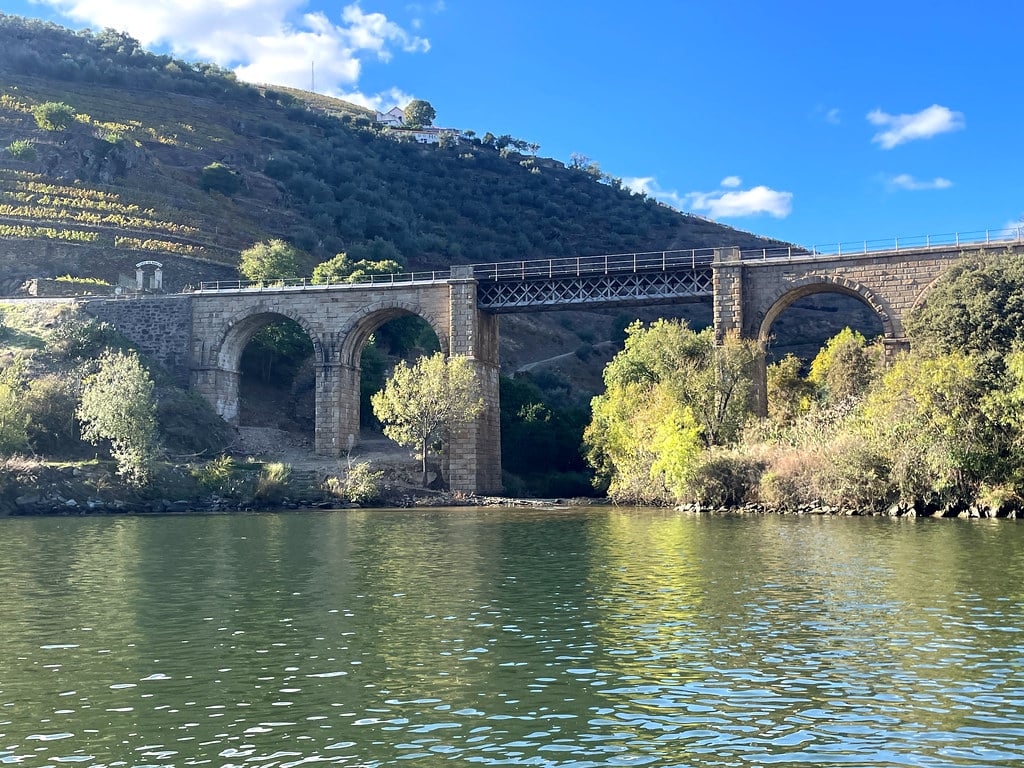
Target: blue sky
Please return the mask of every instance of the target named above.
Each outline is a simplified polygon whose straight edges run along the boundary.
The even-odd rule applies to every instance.
[[[1024,2],[795,2],[647,0],[635,2],[557,0],[490,3],[473,0],[367,0],[333,3],[311,0],[0,0],[0,11],[50,20],[76,29],[112,27],[130,33],[149,49],[235,68],[243,79],[309,88],[313,69],[316,90],[382,109],[419,97],[433,103],[440,126],[511,135],[541,145],[539,154],[568,162],[574,152],[597,162],[602,170],[679,208],[743,229],[808,246],[1014,226],[1024,212],[1024,170],[1021,32],[1024,27]]]

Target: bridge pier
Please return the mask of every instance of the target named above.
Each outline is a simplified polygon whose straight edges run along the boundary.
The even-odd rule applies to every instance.
[[[317,454],[334,457],[340,456],[358,443],[360,434],[359,369],[343,364],[321,363],[316,368],[315,397],[315,431],[314,446]]]
[[[449,282],[450,294],[450,338],[449,355],[465,355],[477,376],[484,405],[482,413],[475,421],[452,430],[448,454],[446,458],[449,485],[453,491],[499,493],[502,489],[500,439],[498,316],[478,310],[477,304],[477,281],[473,278],[472,267],[452,267],[452,278]]]
[[[240,374],[237,370],[233,371],[217,367],[193,368],[191,389],[205,398],[213,407],[216,413],[229,424],[237,425],[239,418],[239,390]]]

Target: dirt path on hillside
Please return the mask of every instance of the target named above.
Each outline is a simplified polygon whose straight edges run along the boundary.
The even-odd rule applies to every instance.
[[[538,367],[548,365],[552,363],[572,358],[577,355],[577,351],[573,351],[522,364],[517,367],[515,372],[520,373],[532,371]],[[593,344],[593,349],[601,351],[612,350],[616,348],[615,342],[609,341],[601,341]]]

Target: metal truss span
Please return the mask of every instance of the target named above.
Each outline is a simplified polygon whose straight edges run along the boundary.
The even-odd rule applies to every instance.
[[[522,309],[564,308],[570,306],[616,306],[691,301],[714,296],[711,264],[697,264],[677,267],[664,271],[639,271],[580,274],[571,276],[539,277],[524,276],[517,279],[510,275],[496,280],[482,275],[478,285],[477,300],[479,308],[494,313],[512,312]]]

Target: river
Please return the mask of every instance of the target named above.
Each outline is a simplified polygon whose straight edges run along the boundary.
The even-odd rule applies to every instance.
[[[31,766],[292,766],[317,762],[346,766],[437,765],[622,766],[1017,766],[1024,763],[1024,524],[1008,521],[688,515],[656,510],[598,508],[567,510],[363,510],[203,516],[0,518],[0,764]]]

